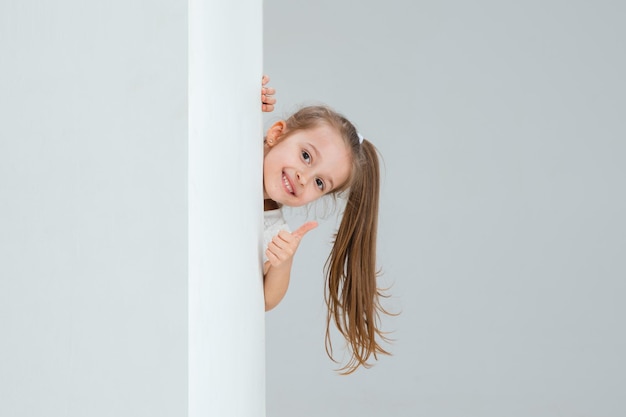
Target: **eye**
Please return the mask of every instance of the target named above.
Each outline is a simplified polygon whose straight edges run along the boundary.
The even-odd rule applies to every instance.
[[[315,182],[318,188],[322,191],[324,191],[325,188],[324,183],[321,179],[317,178],[316,177]]]
[[[302,151],[302,157],[307,164],[310,163],[311,158],[309,153],[306,151]]]

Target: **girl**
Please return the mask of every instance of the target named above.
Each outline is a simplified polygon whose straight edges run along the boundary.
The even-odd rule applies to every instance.
[[[378,326],[380,313],[387,313],[379,303],[380,291],[376,285],[376,241],[379,189],[379,167],[376,148],[358,133],[353,124],[341,115],[325,106],[304,107],[287,119],[276,122],[268,130],[265,138],[263,172],[265,223],[265,239],[264,288],[266,311],[275,307],[285,295],[288,286],[293,257],[304,235],[317,226],[317,222],[308,222],[291,234],[280,211],[282,205],[294,207],[303,206],[325,195],[346,191],[348,195],[346,207],[330,254],[325,266],[326,283],[325,298],[328,307],[326,337],[326,351],[333,360],[329,328],[331,319],[346,340],[352,356],[341,370],[345,375],[353,372],[360,366],[369,367],[368,360],[372,355],[376,360],[378,354],[389,354],[379,345],[379,339],[387,340]],[[264,111],[272,111],[275,103],[274,90],[264,86],[270,79],[263,76],[262,107]]]

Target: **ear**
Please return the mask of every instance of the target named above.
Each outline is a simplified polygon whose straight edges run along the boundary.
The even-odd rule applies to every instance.
[[[286,123],[284,120],[280,120],[272,125],[268,130],[266,136],[266,141],[269,147],[273,147],[277,143],[279,142],[280,138],[286,131]]]

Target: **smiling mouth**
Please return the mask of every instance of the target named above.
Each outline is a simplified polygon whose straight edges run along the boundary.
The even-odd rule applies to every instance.
[[[283,183],[285,187],[290,194],[295,195],[293,188],[290,182],[285,173],[283,173],[282,177]]]

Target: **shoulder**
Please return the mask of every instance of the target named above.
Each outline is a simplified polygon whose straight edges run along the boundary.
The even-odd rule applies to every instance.
[[[284,229],[287,224],[286,220],[285,220],[281,209],[276,209],[272,210],[264,211],[264,230],[272,229],[276,229],[276,234],[280,230]]]
[[[263,262],[267,261],[267,257],[265,255],[265,251],[272,240],[281,230],[290,231],[289,227],[284,217],[281,209],[276,209],[274,210],[264,211],[264,219],[263,242]]]

